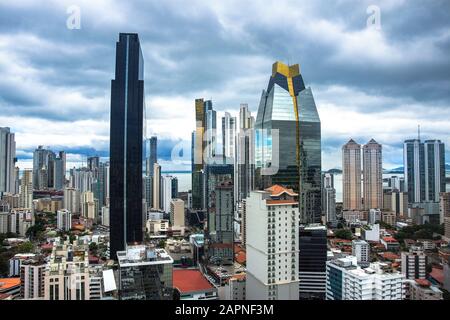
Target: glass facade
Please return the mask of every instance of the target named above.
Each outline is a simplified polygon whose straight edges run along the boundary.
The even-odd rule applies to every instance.
[[[120,300],[172,300],[172,264],[156,264],[154,265],[137,265],[120,268]]]
[[[326,284],[326,272],[327,250],[327,229],[324,227],[300,228],[299,239],[299,281],[300,279],[299,293],[300,299],[313,300],[317,299],[321,300],[325,300]]]
[[[288,66],[278,62],[273,65],[273,72],[267,90],[263,91],[255,125],[255,141],[256,187],[261,190],[275,184],[290,188],[299,193],[301,223],[313,223],[321,221],[321,133],[320,120],[311,90],[305,87],[298,65]]]
[[[121,33],[116,46],[116,59],[115,78],[111,83],[111,108],[110,131],[110,243],[111,257],[115,257],[118,250],[123,250],[128,242],[141,242],[143,238],[142,198],[143,150],[144,83],[143,78],[143,62],[139,39],[137,34]]]

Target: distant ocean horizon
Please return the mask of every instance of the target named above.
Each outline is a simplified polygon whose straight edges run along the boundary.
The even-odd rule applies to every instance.
[[[191,190],[191,171],[166,171],[161,174],[169,174],[178,178],[178,188],[179,192],[186,192]],[[342,173],[334,173],[334,186],[336,190],[336,202],[342,202]],[[394,176],[403,177],[403,173],[384,173],[382,178],[388,178]],[[446,182],[446,192],[450,192],[450,183]],[[446,171],[446,177],[450,179],[450,171]]]

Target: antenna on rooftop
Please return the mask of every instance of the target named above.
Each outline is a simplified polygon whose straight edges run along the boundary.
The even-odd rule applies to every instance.
[[[418,126],[418,139],[420,142],[420,123]]]

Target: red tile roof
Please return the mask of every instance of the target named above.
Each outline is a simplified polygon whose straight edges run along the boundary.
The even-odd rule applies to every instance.
[[[415,282],[421,286],[425,287],[429,287],[431,285],[429,281],[425,279],[415,279]]]
[[[235,256],[235,261],[239,263],[239,264],[243,264],[246,263],[246,252],[244,251],[239,251]]]
[[[382,255],[382,256],[384,259],[393,261],[401,258],[397,255],[391,252],[384,252]]]
[[[21,282],[20,278],[3,278],[1,279],[0,280],[0,291],[5,291],[13,288],[16,286],[20,286]]]
[[[442,269],[437,268],[433,267],[432,270],[433,271],[429,274],[430,276],[441,284],[445,283],[444,282],[444,274]]]
[[[214,288],[203,275],[199,270],[185,269],[178,269],[173,271],[173,287],[178,289],[182,293],[186,293],[207,290]]]
[[[391,237],[386,237],[382,238],[385,242],[394,243],[398,243],[398,242],[395,238]]]
[[[270,187],[264,190],[272,193],[270,194],[273,196],[278,196],[284,193],[286,193],[290,195],[291,196],[297,196],[298,194],[296,193],[291,189],[286,188],[279,185],[274,185]]]

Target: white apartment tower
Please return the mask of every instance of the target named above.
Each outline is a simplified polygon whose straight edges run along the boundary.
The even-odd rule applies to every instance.
[[[298,260],[299,222],[298,195],[291,190],[275,185],[263,191],[252,191],[246,201],[246,218],[247,222],[246,231],[247,265],[246,296],[247,300],[299,300]]]

